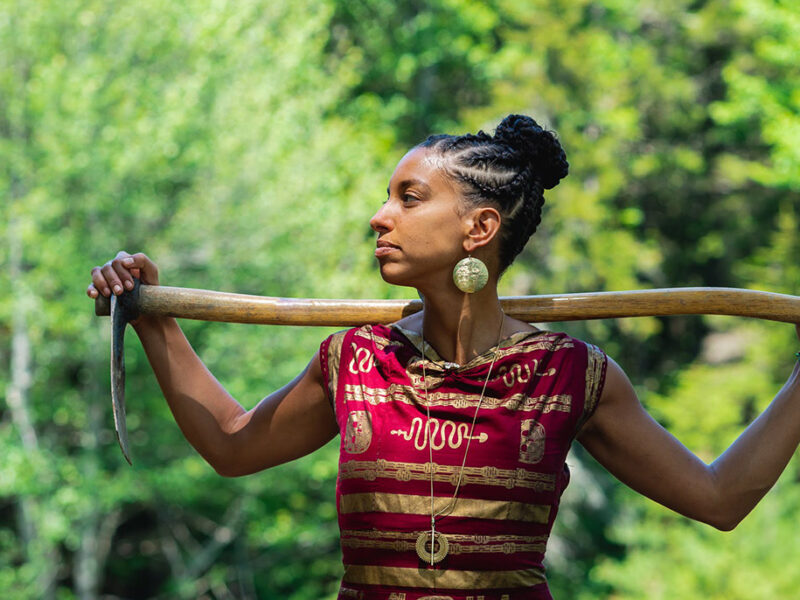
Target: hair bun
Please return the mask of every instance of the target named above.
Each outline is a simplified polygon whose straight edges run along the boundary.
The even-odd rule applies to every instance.
[[[563,148],[553,133],[544,129],[533,119],[527,116],[513,114],[507,116],[497,127],[495,133],[495,140],[504,144],[520,155],[522,162],[527,164],[544,189],[551,189],[563,178],[567,175],[569,166]]]

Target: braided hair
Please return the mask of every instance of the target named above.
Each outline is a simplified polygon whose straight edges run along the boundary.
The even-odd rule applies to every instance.
[[[500,271],[504,271],[521,251],[541,221],[541,213],[544,202],[543,191],[554,187],[569,171],[565,153],[553,132],[542,129],[533,118],[521,115],[509,115],[497,127],[493,136],[480,131],[476,134],[431,136],[419,145],[441,156],[443,171],[460,184],[468,207],[491,205],[499,211],[502,221],[500,233]]]

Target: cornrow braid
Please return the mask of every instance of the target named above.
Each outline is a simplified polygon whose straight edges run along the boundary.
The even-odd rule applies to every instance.
[[[460,136],[440,135],[432,136],[419,145],[443,157],[443,167],[447,174],[461,185],[468,207],[491,205],[500,212],[502,220],[500,235],[500,269],[504,271],[521,251],[540,223],[544,201],[543,191],[555,186],[568,172],[568,164],[564,151],[553,133],[542,128],[532,118],[522,115],[509,115],[498,126],[493,136],[481,131],[476,134],[465,134]]]

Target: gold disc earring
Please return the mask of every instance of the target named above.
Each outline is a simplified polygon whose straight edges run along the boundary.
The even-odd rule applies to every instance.
[[[479,259],[469,256],[457,262],[453,271],[453,280],[458,289],[466,293],[473,293],[482,290],[488,281],[488,270],[485,264]]]

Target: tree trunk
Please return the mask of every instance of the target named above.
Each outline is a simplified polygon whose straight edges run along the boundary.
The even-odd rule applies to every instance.
[[[76,594],[79,600],[98,600],[104,578],[104,571],[113,538],[121,520],[122,510],[116,509],[104,515],[96,496],[91,496],[92,508],[83,521],[80,545],[74,558],[73,573]],[[83,461],[83,471],[87,480],[91,481],[100,470],[99,453],[100,444],[99,437],[102,426],[102,408],[97,400],[103,396],[97,381],[92,377],[84,387],[84,397],[88,399],[89,440],[86,446]],[[91,368],[92,373],[99,369]]]
[[[31,346],[26,316],[26,296],[22,273],[22,244],[18,234],[16,217],[12,216],[8,225],[10,287],[14,298],[11,331],[10,379],[6,392],[7,402],[13,423],[19,434],[22,446],[29,453],[39,452],[39,443],[31,415],[29,400],[29,392],[33,378],[32,373]],[[28,561],[35,564],[39,574],[37,578],[37,595],[44,600],[55,600],[58,563],[56,548],[51,542],[42,536],[38,526],[38,520],[43,508],[35,497],[19,496],[18,504],[19,535],[25,546]]]
[[[99,511],[94,511],[88,519],[82,533],[81,544],[75,556],[74,577],[77,597],[81,600],[99,600],[100,588],[104,578],[104,570],[113,537],[121,520],[121,511],[116,510],[103,517]]]

